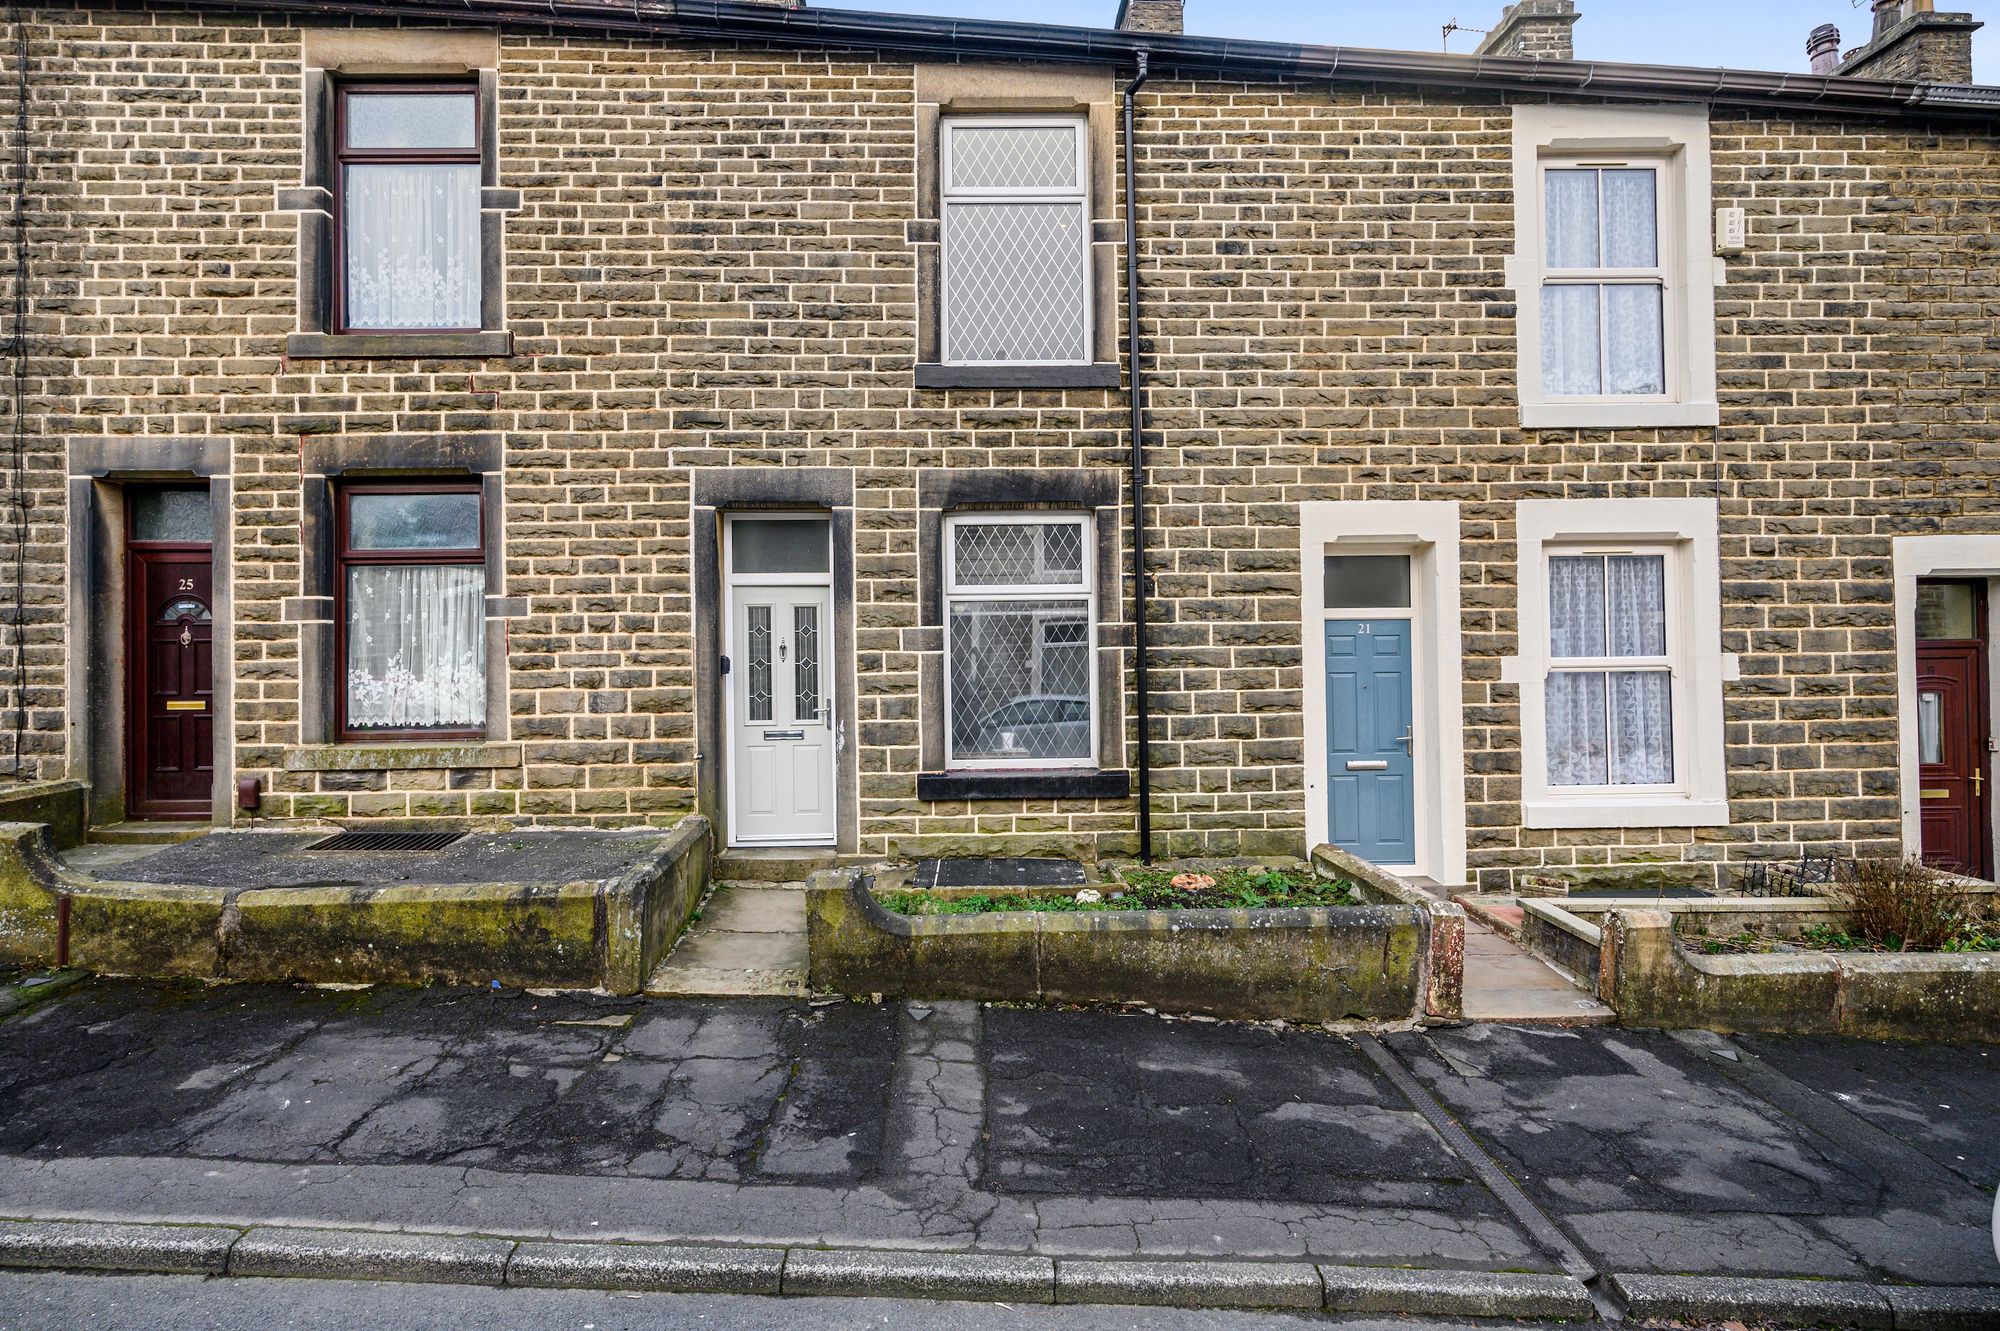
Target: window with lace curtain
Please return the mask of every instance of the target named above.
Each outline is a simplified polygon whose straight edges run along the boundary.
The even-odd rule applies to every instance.
[[[345,487],[340,493],[338,597],[337,620],[341,635],[340,734],[349,739],[400,737],[483,737],[486,725],[485,568],[482,498],[478,482]]]
[[[1522,501],[1514,507],[1519,557],[1519,657],[1502,664],[1502,679],[1520,686],[1522,825],[1534,828],[1690,827],[1726,825],[1729,815],[1724,747],[1723,682],[1735,674],[1737,658],[1722,652],[1718,507],[1714,500],[1636,498]]]
[[[1717,425],[1715,286],[1723,273],[1712,243],[1712,157],[1706,107],[1623,107],[1527,104],[1513,107],[1516,250],[1507,261],[1508,284],[1516,291],[1519,340],[1518,385],[1522,423],[1525,428],[1645,428]]]
[[[1559,549],[1548,552],[1549,670],[1545,683],[1548,783],[1554,787],[1671,786],[1675,780],[1672,694],[1675,676],[1668,605],[1668,551],[1639,549],[1610,552]]]
[[[478,92],[474,84],[349,84],[339,88],[336,121],[336,328],[347,333],[478,331],[482,322],[481,165]]]
[[[1541,293],[1543,394],[1553,398],[1665,398],[1668,393],[1667,335],[1668,285],[1661,240],[1661,164],[1638,159],[1618,162],[1554,160],[1542,164],[1544,263]]]

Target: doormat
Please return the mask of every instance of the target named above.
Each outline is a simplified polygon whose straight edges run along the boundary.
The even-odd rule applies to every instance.
[[[915,884],[919,888],[948,887],[980,887],[1015,888],[1083,886],[1087,880],[1083,866],[1077,861],[1060,859],[1008,857],[996,858],[936,859],[920,861],[917,866]]]

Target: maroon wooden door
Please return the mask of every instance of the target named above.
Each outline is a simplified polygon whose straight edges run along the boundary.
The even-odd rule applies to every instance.
[[[1987,786],[1990,734],[1983,587],[1976,598],[1957,614],[1930,619],[1920,616],[1917,649],[1918,745],[1922,854],[1925,861],[1937,867],[1984,877],[1991,871],[1991,819]],[[1936,592],[1959,591],[1963,602],[1965,584],[1939,584]],[[1925,637],[1925,628],[1950,636]]]
[[[205,818],[211,816],[214,742],[212,633],[212,561],[208,548],[135,544],[131,547],[128,722],[129,736],[128,815],[146,818]]]

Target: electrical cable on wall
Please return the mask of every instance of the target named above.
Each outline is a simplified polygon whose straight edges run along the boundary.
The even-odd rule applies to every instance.
[[[29,258],[27,216],[29,154],[29,42],[26,15],[18,0],[7,6],[16,72],[11,192],[11,242],[12,246],[11,315],[7,345],[11,366],[9,463],[11,484],[10,511],[14,566],[10,618],[13,634],[12,688],[14,704],[11,717],[13,774],[18,780],[26,776],[24,750],[27,724],[26,553],[29,531],[26,398],[28,375]]]

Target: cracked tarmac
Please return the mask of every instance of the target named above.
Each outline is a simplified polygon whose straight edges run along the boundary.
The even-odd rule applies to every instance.
[[[90,981],[0,1025],[0,1214],[19,1217],[294,1223],[598,1238],[823,1244],[1100,1256],[1281,1258],[1500,1270],[1552,1270],[1557,1261],[1350,1036],[1095,1012],[1029,1011],[961,1004],[814,1004],[785,1000],[641,1000],[439,989],[354,991]],[[1610,1270],[2000,1284],[1987,1226],[2000,1159],[2000,1059],[1979,1046],[1475,1026],[1385,1036],[1388,1051],[1593,1263]]]

